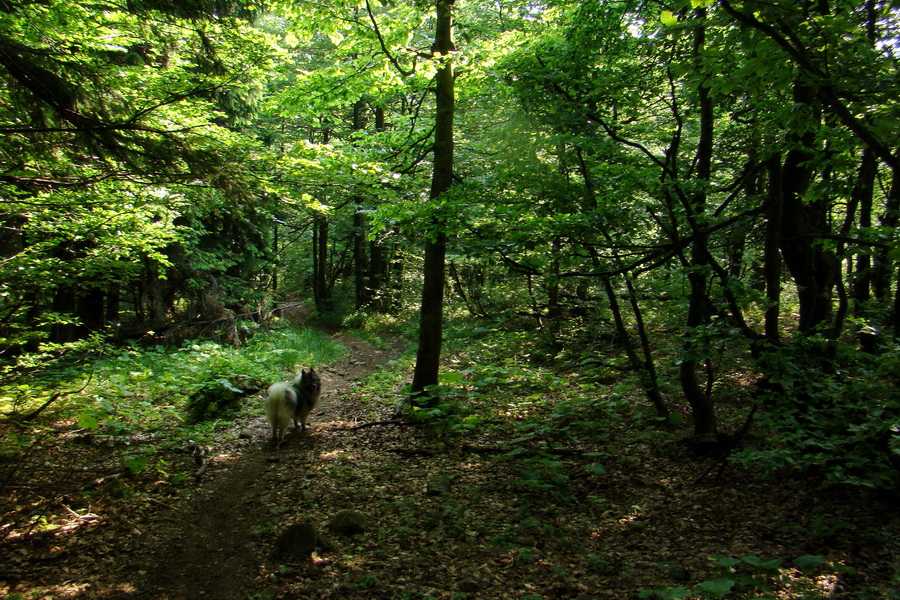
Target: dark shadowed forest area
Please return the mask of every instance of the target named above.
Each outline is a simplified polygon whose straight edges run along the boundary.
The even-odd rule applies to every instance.
[[[285,600],[289,599],[506,600],[900,600],[900,3],[895,0],[434,0],[183,0],[0,0],[0,597],[12,600]]]

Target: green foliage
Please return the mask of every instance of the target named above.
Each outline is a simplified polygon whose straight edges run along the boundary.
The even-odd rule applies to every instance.
[[[122,463],[131,473],[136,475],[142,472],[149,464],[149,457],[144,454],[133,454],[122,457]]]
[[[833,564],[821,556],[807,555],[799,557],[791,563],[802,573],[794,572],[779,559],[761,559],[756,556],[746,556],[739,559],[723,555],[712,555],[709,560],[720,572],[719,576],[699,583],[692,589],[682,586],[646,590],[640,593],[639,598],[658,598],[664,600],[671,600],[690,597],[715,599],[727,597],[760,600],[774,600],[783,596],[784,590],[802,593],[802,598],[826,598],[825,593],[816,588],[814,581],[804,578],[825,569],[835,572],[853,572],[837,563]]]
[[[43,416],[52,419],[65,419],[73,416],[80,427],[102,435],[121,436],[144,430],[167,429],[177,437],[210,436],[215,425],[184,427],[182,423],[229,416],[228,408],[237,409],[236,400],[263,389],[271,383],[292,377],[296,369],[332,363],[344,355],[346,349],[322,333],[311,329],[283,329],[255,336],[240,348],[209,341],[190,342],[178,348],[151,347],[147,348],[133,347],[94,361],[89,383],[78,396],[58,400]],[[0,404],[5,407],[17,407],[20,412],[31,410],[60,383],[59,378],[38,373],[5,389]],[[142,471],[148,464],[139,462],[142,455],[129,455],[126,467]],[[82,381],[89,377],[71,367],[69,376]]]
[[[371,590],[379,588],[383,585],[381,581],[378,577],[374,575],[364,574],[359,577],[357,584],[361,590]]]
[[[900,350],[895,349],[880,355],[866,355],[821,339],[810,338],[790,348],[766,356],[765,371],[778,388],[762,399],[761,429],[756,443],[735,453],[732,458],[736,463],[773,473],[786,468],[820,475],[827,482],[895,490],[900,481],[900,399],[897,395],[897,374],[900,370]]]
[[[5,352],[32,350],[41,342],[67,343],[123,324],[157,328],[179,308],[207,319],[230,303],[241,304],[256,300],[247,284],[259,275],[268,227],[263,214],[253,204],[256,184],[247,168],[262,157],[253,141],[224,126],[227,110],[258,87],[254,82],[271,64],[272,48],[266,36],[250,28],[232,13],[207,6],[164,14],[145,4],[53,0],[43,3],[12,2],[0,15],[0,46],[5,59],[0,69],[0,164],[4,173],[0,276],[0,347]],[[236,108],[249,117],[247,101]]]
[[[565,501],[571,495],[570,479],[563,469],[565,463],[556,456],[548,453],[540,453],[542,454],[524,461],[526,469],[522,474],[518,482],[525,490],[540,490],[549,492],[561,501]]]

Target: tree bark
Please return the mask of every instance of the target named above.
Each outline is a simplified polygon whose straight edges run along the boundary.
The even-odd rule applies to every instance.
[[[768,169],[769,188],[764,249],[764,268],[765,289],[767,305],[765,313],[765,338],[772,344],[777,346],[780,342],[780,306],[782,263],[781,254],[779,249],[782,232],[783,195],[781,185],[782,180],[780,155],[776,155],[769,160]]]
[[[313,285],[315,305],[319,311],[329,311],[330,291],[327,280],[328,270],[328,242],[329,224],[326,217],[316,218],[313,228],[313,244],[314,280]]]
[[[714,124],[713,103],[704,80],[697,88],[700,113],[699,134],[695,159],[698,191],[691,196],[690,205],[685,207],[692,231],[693,237],[688,278],[690,287],[688,312],[686,320],[687,333],[689,337],[695,329],[709,323],[709,310],[707,292],[709,261],[708,236],[704,225],[700,224],[695,217],[704,211],[707,199],[706,187],[711,177],[712,166]],[[717,435],[717,423],[711,395],[701,386],[697,373],[700,363],[699,348],[689,341],[685,345],[680,370],[680,379],[683,395],[691,407],[695,436]],[[701,23],[694,32],[694,56],[699,69],[705,42],[705,27],[702,23],[706,16],[706,9],[698,8],[697,17]]]
[[[428,386],[437,385],[442,341],[442,322],[447,234],[443,229],[441,222],[433,222],[425,240],[424,271],[417,357],[412,386],[413,395],[422,396]],[[434,57],[443,61],[436,75],[436,105],[434,155],[434,167],[430,195],[430,200],[435,201],[452,187],[454,151],[453,126],[455,103],[454,79],[451,54],[455,49],[452,36],[453,18],[452,11],[454,0],[437,0],[435,40],[432,50]]]
[[[875,179],[877,174],[877,160],[871,149],[865,148],[862,153],[857,181],[851,197],[851,205],[858,214],[857,225],[861,238],[872,225],[872,217]],[[873,273],[871,256],[865,252],[860,252],[856,257],[854,265],[855,277],[852,283],[851,294],[854,303],[853,308],[855,316],[865,319],[868,309],[867,305],[871,298],[871,285],[873,281]],[[864,329],[858,332],[858,337],[861,348],[867,352],[873,352],[875,348],[876,335],[868,330]],[[850,225],[848,222],[848,235]]]
[[[644,361],[639,357],[625,325],[621,309],[616,294],[609,277],[603,276],[601,280],[608,299],[616,330],[631,365],[634,370],[638,373],[647,398],[655,408],[657,417],[668,421],[670,414],[659,387],[655,366],[640,311],[629,277],[626,273],[625,278],[628,286],[629,296],[636,318],[636,324],[644,356]]]
[[[368,269],[366,251],[364,208],[363,206],[364,198],[357,194],[353,199],[354,203],[353,226],[353,267],[356,308],[361,308],[369,302],[370,295],[366,280],[366,276]],[[361,131],[364,127],[363,112],[366,105],[364,101],[360,100],[353,105],[353,120],[352,127],[353,131]]]
[[[823,198],[808,202],[805,197],[815,173],[815,155],[813,148],[815,141],[815,131],[811,126],[802,135],[796,136],[797,146],[787,153],[782,170],[782,198],[783,202],[781,248],[783,258],[797,288],[800,314],[798,328],[801,333],[809,334],[823,328],[828,336],[833,332],[833,289],[838,268],[836,257],[816,243],[824,234],[829,233],[827,200]],[[812,113],[812,118],[817,120],[815,90],[805,83],[798,81],[794,86],[794,99],[798,104],[807,106]]]

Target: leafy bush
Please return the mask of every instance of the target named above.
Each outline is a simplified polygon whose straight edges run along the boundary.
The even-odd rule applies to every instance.
[[[23,414],[44,402],[58,390],[81,390],[61,398],[44,413],[57,420],[73,418],[79,427],[112,435],[126,434],[138,429],[153,429],[178,425],[188,416],[192,420],[221,416],[228,403],[248,392],[264,389],[269,383],[289,378],[296,368],[326,364],[337,360],[346,352],[342,346],[322,333],[311,329],[285,329],[253,337],[240,348],[209,341],[188,342],[177,348],[131,346],[94,359],[91,365],[73,361],[66,369],[39,371],[0,390],[0,404]]]
[[[771,382],[781,388],[761,398],[761,414],[758,420],[758,442],[735,453],[731,460],[746,466],[761,467],[769,473],[785,468],[821,474],[827,483],[840,483],[892,490],[900,484],[900,396],[897,392],[900,355],[897,348],[880,355],[859,354],[849,347],[830,348],[823,341],[812,339],[770,356],[764,366]]]
[[[682,586],[668,587],[642,591],[639,598],[658,598],[664,600],[673,600],[683,598],[717,599],[726,597],[743,598],[758,600],[773,600],[784,597],[783,590],[788,589],[800,591],[803,598],[827,598],[827,593],[817,589],[814,582],[808,577],[824,568],[834,572],[853,572],[853,569],[837,564],[832,564],[824,557],[813,555],[802,556],[792,561],[791,565],[785,565],[781,559],[762,559],[756,556],[746,556],[739,559],[723,555],[713,555],[709,557],[719,573],[717,577],[698,583],[693,589]]]

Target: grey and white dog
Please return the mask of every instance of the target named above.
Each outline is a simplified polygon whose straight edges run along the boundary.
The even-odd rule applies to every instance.
[[[268,388],[268,395],[265,406],[266,416],[272,428],[272,440],[278,442],[283,441],[285,431],[292,420],[295,428],[306,429],[309,425],[309,417],[319,400],[321,393],[321,379],[314,369],[310,368],[309,372],[304,370],[294,378],[293,382],[275,383]]]

